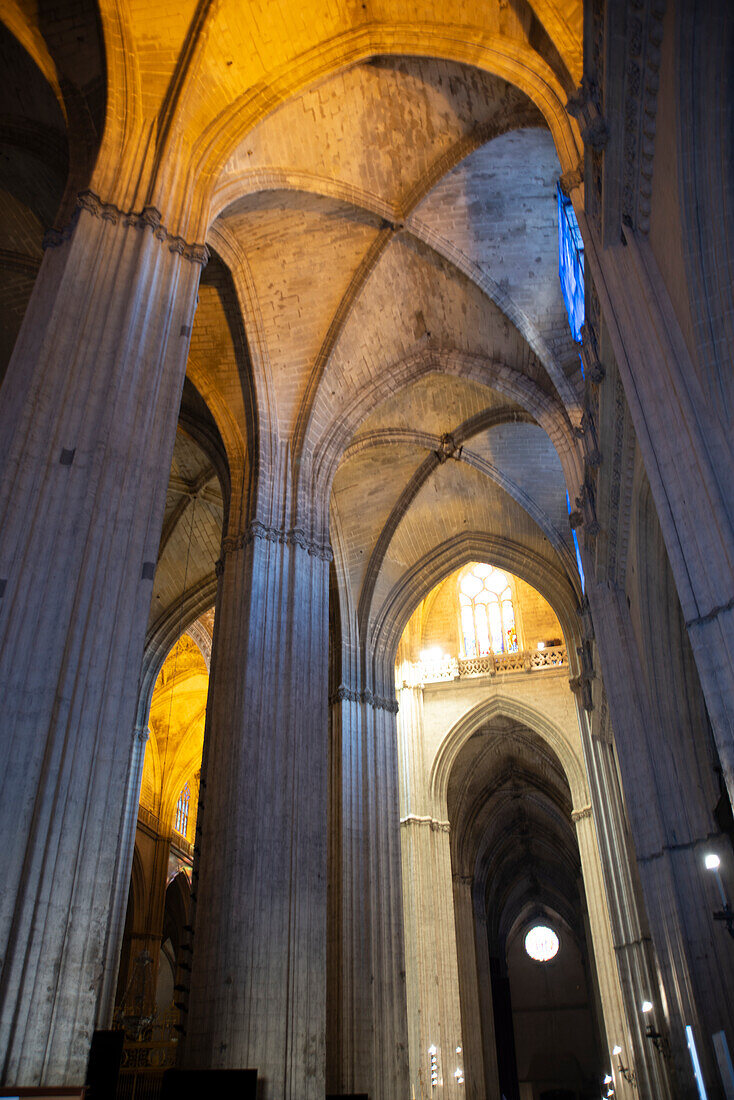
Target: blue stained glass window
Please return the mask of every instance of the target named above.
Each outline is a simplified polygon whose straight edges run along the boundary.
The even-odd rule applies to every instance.
[[[570,199],[564,195],[559,185],[557,185],[559,248],[559,272],[563,296],[573,337],[576,342],[581,342],[581,328],[584,323],[584,247],[578,223]]]
[[[582,592],[585,592],[585,578],[582,563],[578,539],[575,528],[571,528],[572,536],[575,549],[575,553],[577,565],[582,587]],[[571,512],[571,507],[568,492],[566,494],[567,510],[570,517]]]

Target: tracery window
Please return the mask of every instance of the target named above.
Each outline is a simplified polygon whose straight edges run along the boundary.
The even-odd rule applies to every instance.
[[[518,652],[518,640],[511,586],[507,574],[485,563],[473,563],[461,575],[459,581],[459,604],[465,657],[481,657],[493,652]]]
[[[177,803],[174,828],[181,836],[186,837],[188,825],[190,794],[190,787],[188,781],[182,790]]]
[[[581,342],[581,328],[584,323],[585,314],[584,295],[584,246],[579,226],[571,201],[562,191],[559,184],[557,188],[558,210],[559,255],[559,273],[563,296],[573,337],[576,342]]]

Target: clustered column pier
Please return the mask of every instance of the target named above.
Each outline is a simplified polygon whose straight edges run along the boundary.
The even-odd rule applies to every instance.
[[[46,252],[3,384],[4,414],[0,426],[0,686],[7,751],[0,777],[0,825],[4,839],[0,856],[0,941],[6,946],[0,974],[0,1080],[19,1086],[82,1084],[84,1080],[92,1030],[114,984],[109,937],[119,937],[119,873],[120,837],[129,834],[126,810],[136,690],[199,277],[207,252],[167,233],[156,210],[131,215],[85,191],[72,224]]]

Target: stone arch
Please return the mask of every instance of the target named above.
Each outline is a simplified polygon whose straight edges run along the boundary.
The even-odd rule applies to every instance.
[[[445,812],[449,778],[453,764],[464,744],[481,725],[498,717],[507,717],[522,724],[540,737],[556,755],[566,775],[575,809],[582,809],[587,805],[589,796],[583,764],[558,726],[535,708],[524,702],[496,693],[473,708],[454,725],[442,743],[433,763],[429,783],[429,788],[434,804]]]
[[[567,646],[570,669],[573,675],[579,666],[576,649],[581,637],[577,612],[581,593],[578,579],[571,580],[544,558],[510,540],[475,531],[463,533],[444,542],[412,567],[394,587],[362,640],[366,686],[379,685],[382,690],[378,693],[392,692],[393,669],[398,645],[403,630],[414,609],[426,594],[455,570],[473,560],[486,560],[518,576],[536,589],[550,605],[559,620]]]
[[[217,594],[218,580],[217,575],[213,575],[183,594],[182,601],[178,601],[155,623],[146,640],[136,711],[136,726],[146,727],[153,692],[158,675],[168,654],[176,642],[200,616],[214,606]]]
[[[241,96],[205,128],[193,150],[188,175],[189,179],[202,182],[191,205],[190,221],[193,234],[204,235],[211,221],[210,210],[213,192],[222,169],[233,148],[252,127],[286,99],[343,68],[377,55],[404,55],[437,58],[476,66],[509,81],[525,92],[543,114],[554,140],[563,172],[576,167],[581,149],[576,127],[565,110],[566,94],[550,68],[534,50],[498,35],[467,28],[463,35],[438,24],[374,23],[346,31],[315,46],[286,67],[260,82],[258,94]],[[160,178],[157,190],[169,181]]]

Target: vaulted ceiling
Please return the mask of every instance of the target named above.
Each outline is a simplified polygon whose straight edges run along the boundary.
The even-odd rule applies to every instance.
[[[515,571],[537,585],[544,570],[578,592],[565,495],[579,486],[577,440],[582,400],[580,364],[564,313],[557,270],[556,181],[579,157],[580,141],[564,103],[581,76],[581,3],[576,0],[495,0],[480,5],[451,0],[437,7],[417,0],[336,0],[328,4],[182,3],[152,7],[137,0],[81,0],[53,19],[18,0],[9,0],[1,14],[0,47],[6,64],[0,121],[0,353],[4,369],[39,266],[43,231],[68,219],[74,192],[87,185],[124,209],[157,204],[170,228],[207,241],[213,256],[201,282],[149,624],[149,689],[177,632],[212,605],[219,541],[252,516],[267,448],[286,448],[300,493],[326,499],[345,632],[362,644],[410,576],[416,605],[422,564],[467,536],[512,548]]]

